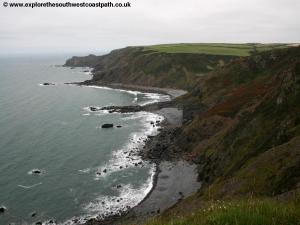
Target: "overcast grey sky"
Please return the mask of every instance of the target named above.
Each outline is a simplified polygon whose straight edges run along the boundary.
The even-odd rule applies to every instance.
[[[4,54],[13,53],[38,53],[99,52],[132,45],[144,45],[162,43],[205,42],[300,42],[300,0],[130,0],[132,8],[38,8],[34,9],[26,8],[19,9],[15,8],[4,8],[2,4],[4,0],[2,0],[0,8],[0,53]],[[127,2],[127,0],[112,0],[112,2]],[[6,0],[9,2],[18,1],[22,0]],[[95,0],[84,0],[88,2],[95,2]],[[23,0],[27,2],[35,2],[33,1]]]

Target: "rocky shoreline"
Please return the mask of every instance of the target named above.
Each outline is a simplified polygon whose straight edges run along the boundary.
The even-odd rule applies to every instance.
[[[156,88],[132,85],[109,84],[101,85],[99,83],[95,84],[90,82],[85,82],[81,83],[67,83],[70,84],[89,86],[103,86],[118,89],[165,94],[170,96],[170,101],[152,103],[144,106],[137,105],[131,106],[111,106],[99,108],[91,106],[90,111],[98,111],[105,110],[111,113],[126,113],[144,111],[155,113],[163,116],[166,119],[158,124],[153,120],[153,126],[161,126],[159,134],[155,136],[149,136],[144,146],[139,153],[143,160],[155,163],[157,169],[154,176],[153,185],[152,189],[138,205],[118,215],[109,216],[104,219],[100,219],[94,218],[89,220],[84,224],[89,225],[106,225],[121,224],[134,221],[137,219],[137,214],[139,214],[139,220],[143,219],[144,220],[150,216],[156,215],[162,212],[161,208],[167,208],[166,206],[158,207],[158,209],[154,211],[152,206],[147,207],[147,201],[155,191],[160,178],[158,177],[164,172],[166,172],[170,169],[162,166],[165,162],[171,162],[175,164],[181,159],[180,149],[173,144],[177,134],[182,124],[182,116],[183,114],[182,109],[178,109],[175,103],[174,99],[188,92],[181,90]],[[179,195],[177,199],[173,204],[174,204],[183,197],[181,191],[178,191]],[[188,164],[182,168],[188,168]],[[167,196],[171,199],[172,199],[172,196]],[[190,173],[185,175],[186,176],[190,175]],[[158,201],[157,204],[161,204]],[[169,207],[173,205],[168,205]]]

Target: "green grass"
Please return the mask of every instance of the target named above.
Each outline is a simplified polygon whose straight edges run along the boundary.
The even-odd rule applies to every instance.
[[[271,200],[257,200],[249,199],[249,200],[225,202],[219,201],[211,203],[209,206],[197,212],[184,216],[175,215],[166,217],[162,217],[155,218],[148,222],[147,225],[300,225],[300,207],[299,202],[282,203]]]
[[[275,48],[285,48],[289,45],[285,44],[232,44],[214,43],[208,44],[210,43],[204,44],[167,44],[148,46],[144,49],[147,50],[168,53],[185,53],[200,54],[219,55],[223,55],[244,56],[248,56],[255,46],[258,52],[271,50]]]

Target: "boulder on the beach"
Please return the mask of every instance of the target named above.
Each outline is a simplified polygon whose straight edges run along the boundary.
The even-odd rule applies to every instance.
[[[3,213],[7,210],[6,207],[2,206],[0,206],[0,213]]]
[[[103,123],[102,128],[113,128],[114,125],[112,124],[104,124]]]

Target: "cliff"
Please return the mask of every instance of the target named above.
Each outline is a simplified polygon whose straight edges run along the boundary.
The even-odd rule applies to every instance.
[[[189,93],[177,100],[178,105],[184,108],[186,122],[177,136],[174,145],[179,146],[181,156],[197,163],[199,178],[203,185],[199,192],[181,201],[148,224],[152,225],[191,224],[189,225],[215,224],[298,224],[300,217],[300,117],[300,47],[260,53],[236,60],[203,76]]]
[[[103,56],[74,57],[68,60],[65,65],[73,67],[78,66],[88,66],[93,67],[93,76],[92,80],[86,81],[85,84],[94,84],[117,83],[169,88],[188,89],[188,90],[192,88],[196,80],[201,76],[217,67],[220,67],[234,59],[238,56],[222,55],[214,55],[183,53],[178,53],[172,54],[150,50],[143,47],[128,47],[119,50],[115,50],[108,54]]]
[[[203,77],[189,94],[179,99],[178,103],[184,107],[186,115],[192,105],[192,110],[198,106],[199,112],[186,122],[177,141],[187,156],[199,164],[199,178],[210,191],[209,195],[218,198],[249,194],[254,195],[265,195],[272,196],[281,194],[297,188],[300,183],[300,116],[300,47],[262,53],[246,58],[242,58],[228,64],[223,69],[218,69]],[[207,189],[203,188],[202,192],[208,196]]]
[[[84,84],[118,83],[189,89],[188,94],[176,99],[176,104],[184,109],[184,124],[176,134],[173,145],[165,151],[174,151],[183,158],[194,161],[198,166],[199,180],[204,184],[197,194],[183,200],[162,215],[164,223],[158,222],[153,224],[168,224],[170,215],[188,215],[192,212],[196,212],[207,201],[214,199],[229,199],[253,197],[279,198],[283,196],[295,196],[291,194],[299,191],[300,185],[300,47],[278,49],[262,52],[255,52],[249,56],[241,57],[234,55],[215,55],[183,53],[169,53],[151,50],[143,47],[134,47],[114,51],[107,55],[98,57],[93,63],[94,71],[93,79]]]

